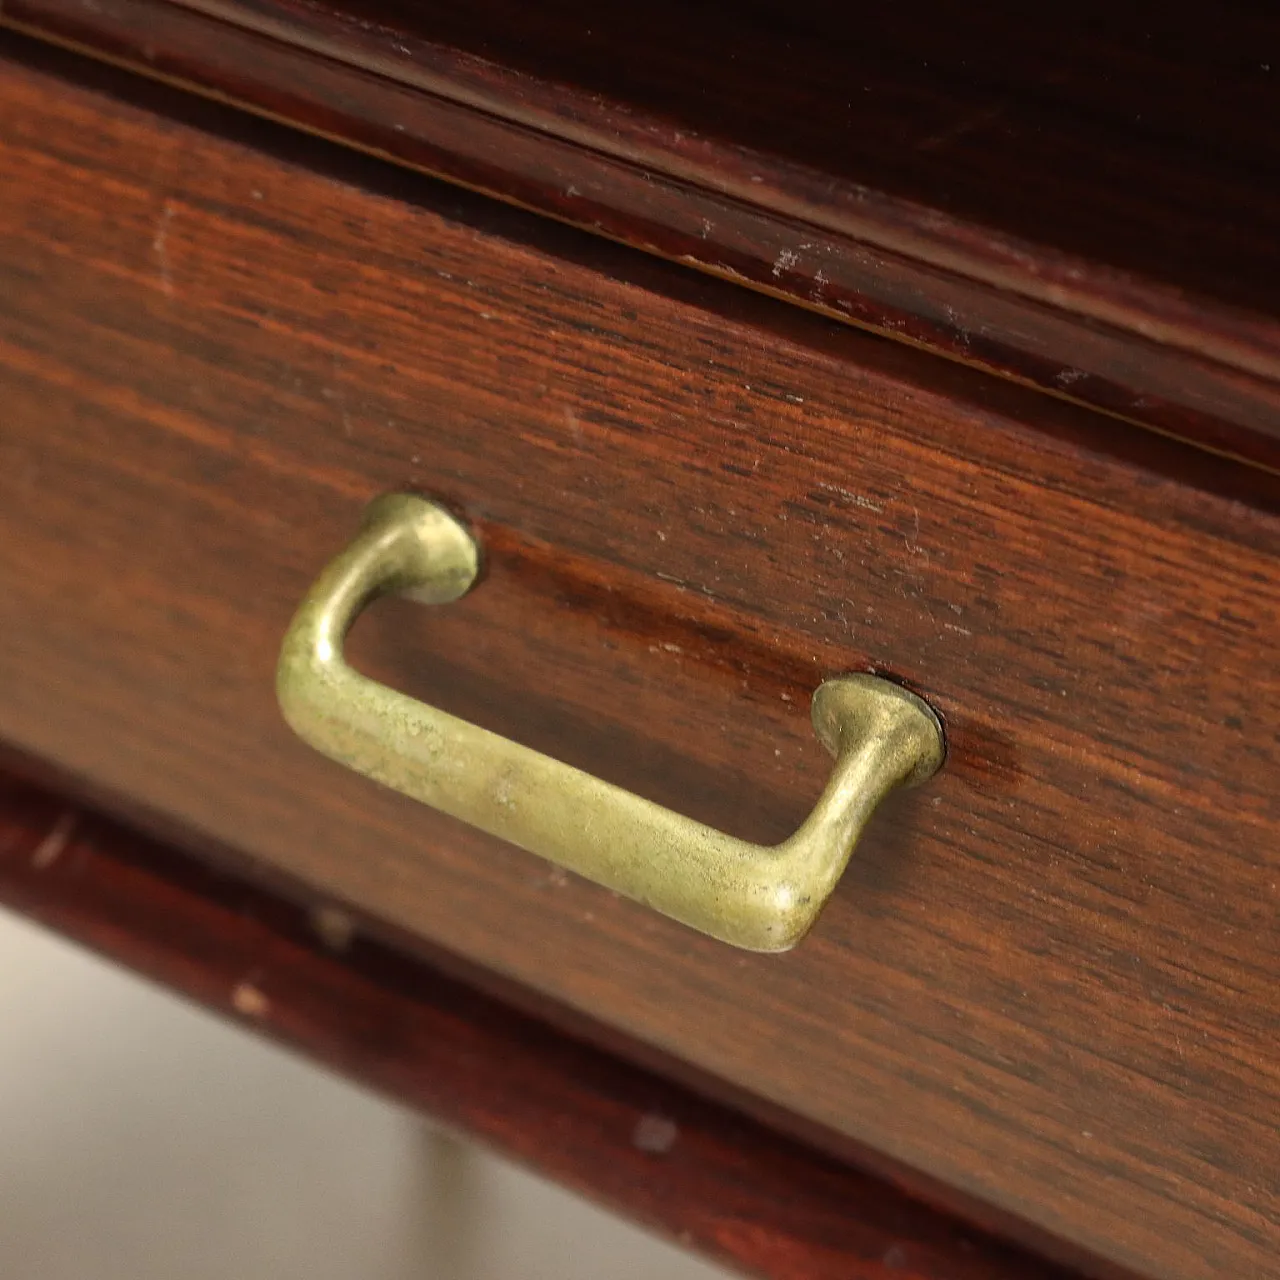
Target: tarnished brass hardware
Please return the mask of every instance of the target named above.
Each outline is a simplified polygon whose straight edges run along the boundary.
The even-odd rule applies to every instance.
[[[892,683],[869,675],[844,676],[823,682],[812,698],[812,721],[817,736],[835,758],[834,771],[810,815],[792,837],[771,848],[731,837],[563,763],[369,680],[348,666],[342,653],[345,635],[365,604],[381,594],[406,593],[433,604],[457,600],[473,585],[480,557],[469,532],[441,506],[412,495],[389,495],[372,502],[356,539],[326,567],[302,603],[285,637],[276,677],[279,700],[288,724],[313,747],[364,775],[739,948],[767,952],[787,950],[804,936],[829,898],[871,813],[889,790],[931,777],[944,759],[943,735],[937,718],[923,701]]]

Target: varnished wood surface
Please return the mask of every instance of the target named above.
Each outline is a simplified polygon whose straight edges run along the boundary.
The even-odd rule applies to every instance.
[[[0,601],[0,737],[401,929],[481,964],[739,1091],[744,1104],[841,1153],[890,1168],[1059,1251],[1173,1278],[1276,1275],[1280,1266],[1280,963],[1277,762],[1280,521],[1273,478],[1094,418],[1036,395],[281,132],[221,137],[237,120],[204,107],[172,120],[33,68],[6,64],[0,142]],[[353,652],[369,673],[696,816],[761,840],[778,836],[809,808],[828,766],[807,725],[806,699],[822,677],[841,670],[883,669],[923,692],[946,717],[952,754],[942,776],[881,814],[812,937],[787,957],[742,956],[342,772],[289,737],[271,697],[275,651],[296,600],[378,491],[424,487],[467,513],[485,540],[488,580],[457,607],[381,604],[358,628]]]
[[[1280,18],[1272,5],[1229,4],[1213,10],[1163,4],[984,5],[808,3],[600,5],[591,0],[531,4],[497,0],[422,4],[377,0],[6,0],[0,22],[76,45],[667,256],[1162,430],[1280,469],[1280,204],[1275,127],[1280,118]]]
[[[722,1263],[774,1280],[1017,1280],[1068,1280],[1067,1273],[951,1221],[882,1182],[802,1147],[740,1116],[563,1035],[444,974],[366,939],[349,916],[314,913],[214,870],[12,774],[0,774],[0,902],[215,1010],[436,1118],[535,1170]]]

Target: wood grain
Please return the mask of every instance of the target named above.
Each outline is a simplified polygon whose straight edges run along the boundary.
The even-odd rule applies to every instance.
[[[641,7],[569,0],[533,5],[491,0],[424,5],[384,0],[6,0],[0,22],[81,47],[643,248],[1132,420],[1280,470],[1280,185],[1276,180],[1280,69],[1280,17],[1272,5],[1221,5],[1210,23],[1193,6],[1078,4],[1059,10],[1003,2],[974,11],[938,1],[895,7],[765,0],[732,7],[658,0]]]
[[[777,1280],[1030,1280],[1067,1280],[1067,1273],[962,1226],[877,1180],[776,1135],[758,1124],[568,1037],[450,977],[361,936],[348,916],[317,914],[184,857],[174,850],[10,773],[0,775],[0,902],[364,1084],[380,1090],[626,1216],[722,1263]]]
[[[0,737],[396,928],[486,967],[733,1090],[747,1108],[1065,1257],[1167,1277],[1270,1276],[1280,1267],[1280,970],[1278,804],[1280,482],[907,349],[265,126],[243,143],[236,115],[174,102],[179,120],[11,61],[0,79],[0,392],[5,408],[0,475]],[[726,829],[768,840],[805,813],[828,767],[807,726],[806,699],[822,677],[844,670],[885,670],[925,694],[946,718],[952,755],[942,776],[881,814],[810,940],[782,959],[739,955],[331,767],[288,736],[271,697],[275,650],[295,603],[374,493],[408,486],[429,490],[468,514],[488,551],[488,580],[463,603],[436,611],[389,601],[361,622],[352,649],[369,673]]]

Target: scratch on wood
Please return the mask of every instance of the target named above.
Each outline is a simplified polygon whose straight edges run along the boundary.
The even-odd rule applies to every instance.
[[[245,981],[238,984],[231,993],[231,1003],[236,1012],[244,1016],[257,1019],[264,1017],[270,1011],[270,1002],[263,992],[250,982]]]
[[[152,249],[156,256],[161,288],[167,296],[172,296],[174,292],[171,263],[167,247],[167,240],[170,226],[176,211],[176,207],[172,199],[165,199],[152,241]]]
[[[990,124],[1004,113],[1005,107],[1001,105],[983,109],[924,139],[915,145],[915,151],[930,151],[953,141],[964,135]]]
[[[54,864],[66,849],[77,824],[78,816],[74,810],[65,810],[59,816],[50,830],[32,852],[30,861],[33,868],[38,871],[45,871]]]
[[[883,513],[883,507],[872,500],[861,495],[845,487],[829,483],[819,482],[818,486],[820,490],[834,494],[855,506],[876,513]]]
[[[633,1145],[642,1152],[659,1155],[667,1154],[674,1146],[680,1133],[677,1124],[668,1117],[653,1112],[640,1117],[635,1126],[632,1137]]]

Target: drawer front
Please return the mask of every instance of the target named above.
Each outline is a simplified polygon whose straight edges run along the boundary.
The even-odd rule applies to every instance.
[[[669,1053],[845,1151],[886,1160],[1072,1247],[1165,1276],[1273,1275],[1280,1246],[1280,849],[1277,636],[1280,529],[1270,480],[1238,472],[1249,498],[1218,496],[1238,473],[1196,455],[804,314],[631,257],[300,141],[305,166],[268,130],[259,148],[12,63],[4,68],[0,203],[0,737],[413,936],[431,940]],[[743,955],[339,769],[289,735],[272,696],[276,651],[296,603],[375,494],[407,487],[432,492],[468,516],[488,557],[484,585],[457,605],[377,604],[352,636],[353,661],[381,680],[735,834],[772,841],[805,815],[829,769],[808,725],[808,696],[828,674],[884,670],[924,693],[947,721],[951,757],[940,776],[878,814],[813,935],[787,956]]]

